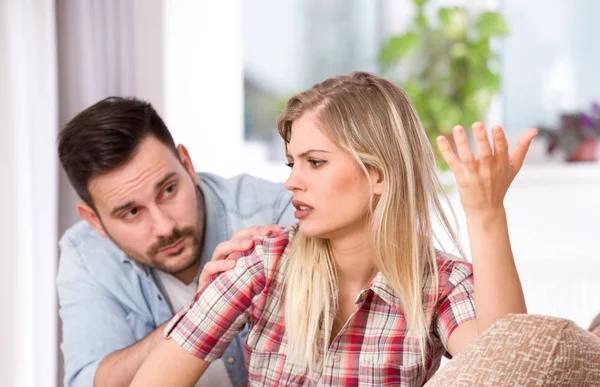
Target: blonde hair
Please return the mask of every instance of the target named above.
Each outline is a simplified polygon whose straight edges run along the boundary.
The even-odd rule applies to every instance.
[[[375,168],[383,174],[384,192],[376,198],[371,194],[370,219],[370,236],[375,268],[381,272],[399,297],[407,322],[408,334],[419,339],[422,360],[424,358],[429,329],[427,305],[436,300],[425,300],[424,287],[429,286],[438,287],[433,215],[438,217],[451,240],[458,246],[455,235],[443,211],[438,195],[444,193],[437,177],[435,155],[412,103],[401,88],[386,79],[368,73],[356,72],[349,75],[331,78],[289,99],[278,119],[278,130],[285,142],[289,142],[293,122],[309,112],[314,115],[325,135],[341,149],[352,155],[367,177],[369,168]],[[285,273],[285,326],[288,339],[287,357],[295,364],[315,370],[328,347],[328,343],[321,340],[322,330],[332,327],[331,303],[337,291],[336,271],[329,240],[304,237],[298,233],[292,243]]]

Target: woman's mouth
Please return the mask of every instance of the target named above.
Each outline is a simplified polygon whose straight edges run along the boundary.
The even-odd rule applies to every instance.
[[[304,218],[308,216],[313,212],[314,208],[303,202],[296,200],[292,200],[292,204],[296,209],[295,213],[294,214],[295,218],[300,219]]]

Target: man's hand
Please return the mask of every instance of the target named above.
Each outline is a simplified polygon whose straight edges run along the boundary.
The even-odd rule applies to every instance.
[[[201,291],[213,276],[231,269],[235,266],[235,261],[227,258],[233,253],[247,251],[253,246],[254,242],[253,237],[269,236],[284,229],[283,226],[273,224],[264,226],[255,226],[240,230],[233,234],[230,240],[219,244],[216,248],[210,261],[204,267],[199,278],[198,291]]]

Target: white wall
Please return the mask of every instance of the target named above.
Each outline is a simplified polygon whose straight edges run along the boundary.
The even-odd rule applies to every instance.
[[[505,202],[513,253],[521,279],[529,313],[550,315],[570,319],[586,329],[600,310],[600,283],[597,279],[597,274],[600,270],[600,261],[598,257],[598,222],[600,215],[600,167],[600,163],[585,164],[526,165],[510,187]],[[469,250],[465,219],[456,189],[450,189],[449,198],[457,214],[461,241],[468,255]]]
[[[161,117],[164,112],[164,39],[163,0],[132,0],[133,66],[133,93],[136,97],[147,100],[152,104]]]
[[[513,128],[522,128],[544,124],[555,125],[558,121],[559,111],[588,108],[590,103],[600,98],[600,77],[597,70],[600,66],[600,51],[595,41],[598,22],[597,17],[600,13],[600,2],[592,0],[557,0],[551,4],[542,0],[521,1],[517,0],[504,0],[503,10],[511,27],[512,33],[506,42],[504,50],[504,64],[503,79],[505,114],[508,125]]]
[[[243,60],[253,79],[268,80],[264,86],[278,93],[286,93],[296,89],[302,83],[306,65],[304,60],[306,49],[302,44],[302,36],[305,35],[301,3],[297,0],[280,1],[276,0],[242,1]]]
[[[232,175],[247,163],[242,150],[243,134],[243,81],[241,15],[241,0],[221,2],[200,2],[193,0],[165,0],[164,5],[164,98],[165,120],[177,142],[185,144],[189,150],[196,169],[227,175]]]

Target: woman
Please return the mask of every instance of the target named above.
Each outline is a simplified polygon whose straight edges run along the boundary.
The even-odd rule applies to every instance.
[[[434,248],[433,222],[439,218],[449,234],[453,235],[438,198],[441,188],[437,178],[434,154],[410,100],[396,84],[368,73],[354,73],[330,79],[289,99],[278,120],[278,130],[284,140],[291,173],[285,185],[293,194],[298,223],[275,236],[256,240],[253,248],[240,256],[234,269],[214,279],[188,307],[175,316],[164,333],[169,337],[145,361],[132,385],[191,386],[247,322],[250,329],[246,342],[246,366],[250,385],[421,385],[435,373],[445,352],[453,356],[506,313],[526,313],[524,298],[511,251],[503,202],[507,189],[520,168],[536,129],[525,131],[511,156],[501,127],[492,127],[493,150],[482,123],[472,125],[479,158],[473,157],[463,128],[456,127],[453,134],[461,161],[443,136],[437,140],[440,151],[455,175],[467,221],[473,265],[442,254]]]

